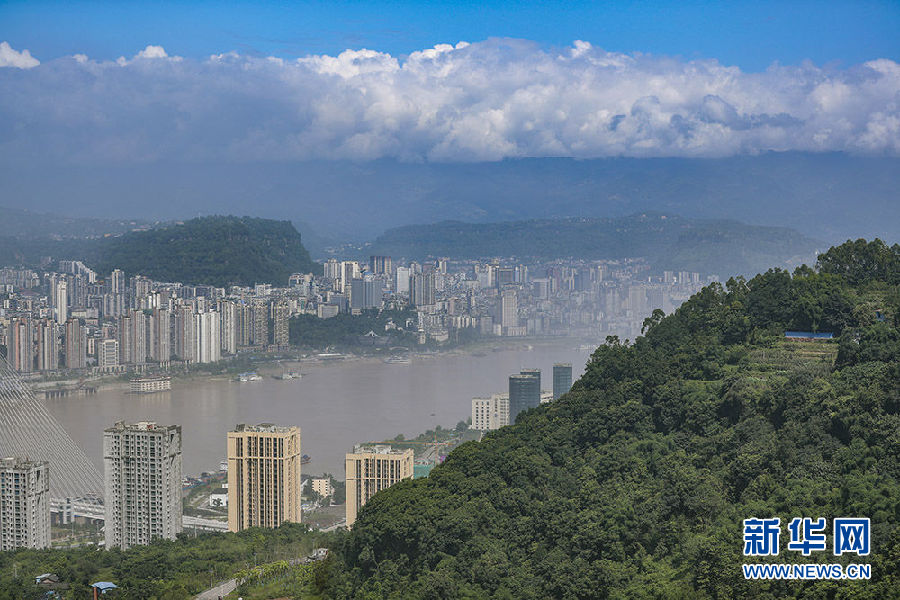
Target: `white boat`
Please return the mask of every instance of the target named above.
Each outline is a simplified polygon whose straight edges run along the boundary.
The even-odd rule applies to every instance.
[[[243,383],[249,382],[260,381],[262,380],[262,377],[256,373],[242,373],[237,376],[236,381]]]
[[[387,364],[410,364],[410,358],[405,356],[392,356],[383,360]]]

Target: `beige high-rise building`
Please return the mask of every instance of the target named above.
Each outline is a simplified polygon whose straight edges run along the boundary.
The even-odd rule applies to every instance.
[[[378,492],[391,486],[404,479],[413,478],[414,453],[412,449],[402,451],[393,449],[387,445],[376,445],[374,446],[356,446],[353,453],[347,453],[345,463],[346,485],[346,527],[351,527],[356,521],[359,509]]]
[[[228,523],[230,531],[235,532],[251,527],[277,527],[284,522],[301,522],[301,431],[299,427],[283,427],[270,424],[251,426],[241,424],[227,434],[228,480]]]

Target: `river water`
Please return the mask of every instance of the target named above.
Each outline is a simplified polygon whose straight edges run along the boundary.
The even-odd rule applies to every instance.
[[[94,395],[45,400],[49,410],[102,471],[102,431],[119,420],[132,421],[146,420],[182,426],[184,474],[216,470],[225,453],[226,433],[239,423],[255,424],[263,422],[300,426],[302,452],[311,456],[311,463],[303,466],[303,473],[315,474],[328,472],[343,480],[344,456],[356,443],[394,438],[399,433],[411,437],[439,425],[450,428],[471,415],[471,397],[507,391],[507,376],[524,368],[541,368],[543,389],[551,390],[553,362],[572,362],[574,380],[578,380],[589,357],[589,350],[576,350],[577,342],[568,340],[555,345],[539,344],[532,350],[487,351],[482,354],[449,354],[413,359],[409,365],[389,364],[373,360],[328,362],[302,365],[303,379],[286,381],[265,377],[262,381],[243,383],[221,380],[173,380],[171,392],[135,396],[122,389],[102,389]]]

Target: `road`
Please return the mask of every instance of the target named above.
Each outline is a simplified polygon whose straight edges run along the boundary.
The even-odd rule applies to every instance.
[[[237,583],[237,579],[231,579],[205,591],[195,596],[194,600],[218,600],[219,597],[224,597],[236,589]],[[309,563],[324,558],[324,548],[322,554],[318,556],[317,551],[312,555],[306,557],[290,559],[288,563],[293,566]]]
[[[195,595],[195,600],[218,600],[220,597],[224,597],[236,589],[237,585],[237,579],[231,579],[205,591],[196,596]]]

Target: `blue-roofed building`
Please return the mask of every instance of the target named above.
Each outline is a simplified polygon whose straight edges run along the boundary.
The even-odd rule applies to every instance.
[[[785,338],[791,340],[820,341],[825,341],[834,339],[833,333],[829,332],[817,332],[795,331],[785,331]]]
[[[97,582],[91,585],[91,586],[95,593],[95,598],[98,592],[102,595],[107,593],[111,590],[117,589],[117,587],[114,583],[110,582],[102,581],[104,582]]]

